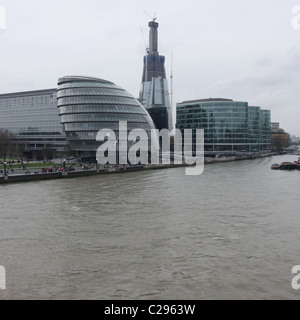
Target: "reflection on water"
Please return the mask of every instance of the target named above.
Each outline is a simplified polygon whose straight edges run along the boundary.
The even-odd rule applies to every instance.
[[[300,216],[299,212],[300,202],[298,193],[300,172],[272,171],[270,167],[272,163],[297,159],[293,155],[247,161],[207,165],[202,176],[185,176],[184,168],[46,181],[0,186],[1,199],[0,208],[0,265],[5,266],[7,275],[6,291],[0,291],[0,298],[13,299],[298,299],[300,293],[291,288],[292,267],[300,263],[298,252]]]

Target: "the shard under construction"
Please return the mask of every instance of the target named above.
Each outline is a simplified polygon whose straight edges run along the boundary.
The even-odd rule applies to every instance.
[[[154,20],[149,23],[150,30],[149,43],[149,48],[147,48],[147,54],[144,58],[144,65],[142,81],[140,92],[139,99],[143,106],[145,107],[155,123],[157,129],[167,129],[171,131],[173,127],[172,107],[171,105],[165,69],[165,57],[160,55],[158,51],[158,28],[159,24]]]

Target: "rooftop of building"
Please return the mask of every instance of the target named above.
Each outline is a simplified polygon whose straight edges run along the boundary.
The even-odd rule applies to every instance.
[[[284,129],[280,128],[276,128],[278,129],[271,129],[271,133],[274,134],[287,134]]]
[[[93,77],[85,76],[65,76],[58,79],[58,85],[68,82],[82,81],[97,82],[103,83],[106,84],[112,84],[113,86],[113,83],[109,81],[102,79]]]
[[[33,90],[27,91],[13,92],[0,94],[0,99],[11,98],[26,96],[32,96],[48,94],[53,94],[53,93],[57,92],[57,88],[51,88],[47,89]],[[59,84],[66,83],[64,82],[81,81],[86,81],[102,83],[107,84],[113,84],[112,82],[102,79],[93,77],[83,76],[67,76],[59,78],[58,83]]]
[[[51,88],[49,89],[45,89],[30,91],[14,92],[10,93],[0,94],[0,99],[11,98],[26,96],[32,96],[48,94],[52,94],[56,92],[57,90],[57,88]]]
[[[192,100],[184,101],[180,103],[177,104],[180,104],[197,103],[200,102],[232,102],[235,100],[223,98],[205,98],[207,99],[202,99]]]

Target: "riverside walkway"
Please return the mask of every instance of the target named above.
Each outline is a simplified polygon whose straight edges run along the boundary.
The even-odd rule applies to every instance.
[[[19,169],[5,175],[3,172],[0,176],[0,184],[16,183],[23,182],[36,181],[56,179],[69,178],[81,177],[97,175],[110,174],[122,173],[138,171],[145,170],[152,170],[167,169],[179,167],[187,167],[188,165],[184,163],[182,164],[174,164],[147,165],[125,166],[84,167],[77,167],[71,171],[65,170],[61,167],[56,167],[56,170],[53,172],[44,172],[43,168],[30,168],[30,171],[26,169],[26,170]],[[265,154],[253,156],[238,157],[218,158],[211,158],[205,159],[205,164],[211,164],[225,162],[237,161],[244,160],[248,160],[273,156],[278,154],[275,153],[268,153],[270,154]]]
[[[0,184],[14,183],[45,180],[68,178],[82,177],[98,175],[109,174],[123,173],[137,171],[155,169],[163,169],[184,166],[184,165],[166,164],[168,165],[142,165],[123,167],[122,166],[118,167],[108,167],[85,169],[77,169],[73,171],[61,170],[53,172],[45,172],[33,170],[31,170],[29,174],[24,172],[20,173],[11,173],[4,175],[3,173],[0,177]]]

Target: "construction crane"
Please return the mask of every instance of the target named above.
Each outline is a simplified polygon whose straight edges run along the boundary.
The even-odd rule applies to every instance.
[[[142,27],[141,26],[141,31],[142,35],[146,50],[146,53],[149,53],[149,46],[146,42],[144,34]]]
[[[171,90],[170,94],[171,98],[171,109],[173,113],[173,52],[171,52],[171,73],[170,77],[171,81]]]
[[[145,57],[145,64],[144,69],[145,67],[144,74],[144,84],[142,85],[147,86],[148,72],[148,57],[150,50],[149,46],[146,41],[145,38],[144,33],[142,28],[141,26],[141,31],[145,47],[146,54]],[[142,102],[141,100],[140,102],[143,104],[145,103],[143,98]]]
[[[146,11],[143,11],[147,16],[151,18],[154,23],[156,19],[157,21],[156,13],[154,13],[154,16],[150,16]]]

